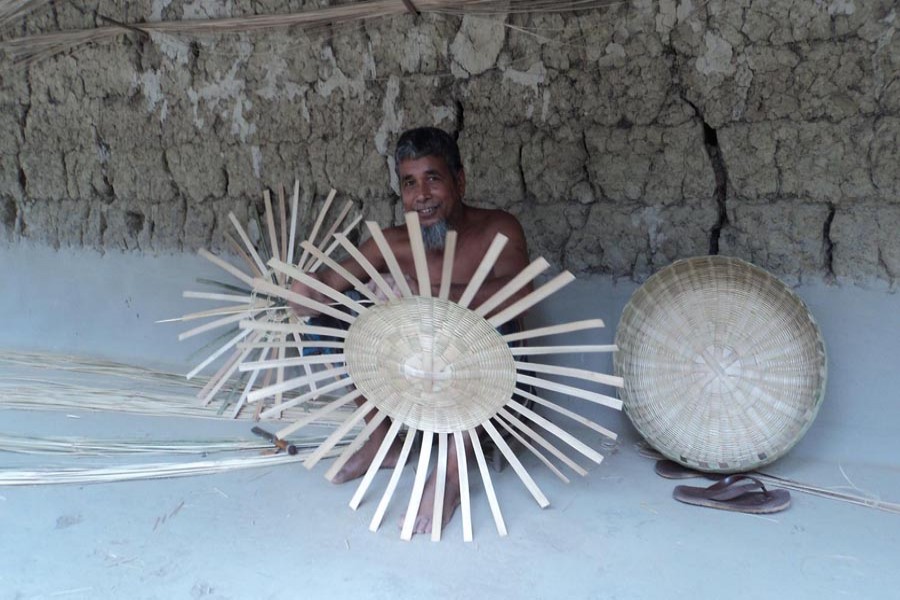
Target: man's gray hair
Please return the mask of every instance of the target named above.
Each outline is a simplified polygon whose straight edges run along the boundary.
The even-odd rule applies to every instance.
[[[394,155],[395,161],[395,168],[399,177],[399,164],[405,160],[422,158],[428,156],[437,156],[443,159],[452,173],[457,176],[463,169],[458,145],[452,136],[439,128],[431,127],[421,127],[408,130],[402,133],[397,143]]]

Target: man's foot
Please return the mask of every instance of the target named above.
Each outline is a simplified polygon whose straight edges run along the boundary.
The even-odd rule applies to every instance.
[[[371,464],[382,442],[384,435],[370,437],[360,449],[356,451],[332,479],[332,483],[340,484],[363,476]],[[379,468],[395,467],[401,450],[401,442],[396,437]]]
[[[413,529],[413,533],[428,533],[432,531],[435,495],[436,476],[433,471],[426,484]],[[457,507],[460,503],[460,495],[459,478],[457,474],[447,474],[444,494],[441,529],[443,529],[451,519]]]

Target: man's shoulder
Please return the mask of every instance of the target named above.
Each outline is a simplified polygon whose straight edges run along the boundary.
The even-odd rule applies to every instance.
[[[518,219],[512,214],[502,209],[470,207],[470,217],[473,223],[477,224],[483,229],[506,234],[513,232],[520,232],[522,227]]]

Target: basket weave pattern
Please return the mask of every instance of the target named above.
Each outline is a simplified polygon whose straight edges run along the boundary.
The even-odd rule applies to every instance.
[[[344,348],[348,369],[358,389],[382,411],[415,429],[446,433],[458,432],[473,428],[491,418],[508,402],[515,388],[515,364],[508,346],[497,331],[484,319],[472,311],[445,300],[415,296],[374,307],[358,318],[350,327]]]
[[[620,350],[615,357],[616,372],[627,382],[621,392],[627,414],[641,434],[662,454],[687,466],[709,472],[734,472],[752,470],[780,458],[798,442],[813,421],[823,398],[826,380],[826,356],[823,340],[810,312],[796,294],[771,274],[742,260],[715,255],[678,261],[653,276],[634,294],[624,310],[615,340]]]

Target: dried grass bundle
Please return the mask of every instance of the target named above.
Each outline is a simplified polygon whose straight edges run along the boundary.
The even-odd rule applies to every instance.
[[[136,32],[148,35],[182,35],[193,36],[215,34],[231,34],[296,27],[308,30],[325,26],[333,28],[366,20],[392,17],[409,13],[409,9],[405,0],[371,0],[292,13],[259,15],[201,20],[191,20],[111,25],[88,30],[67,31],[26,37],[0,42],[0,49],[15,66],[22,68],[87,43],[106,42],[123,34]],[[600,8],[624,3],[620,1],[595,0],[414,0],[415,8],[421,13],[448,14],[501,14],[580,11]],[[34,0],[27,2],[5,0],[10,6],[8,19],[23,14],[24,8],[17,5],[44,3],[48,0]]]

